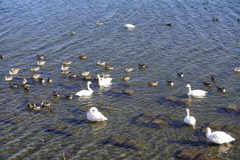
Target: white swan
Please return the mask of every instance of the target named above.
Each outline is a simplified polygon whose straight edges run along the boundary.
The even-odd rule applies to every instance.
[[[130,29],[137,27],[136,26],[132,24],[125,24],[124,27]]]
[[[187,124],[194,126],[196,125],[196,119],[192,116],[190,116],[189,109],[188,108],[186,109],[187,115],[184,119],[184,122]]]
[[[228,134],[224,133],[226,132],[220,131],[211,132],[211,130],[208,126],[206,129],[207,130],[206,135],[207,139],[208,139],[212,142],[217,144],[221,144],[228,143],[235,140],[235,139]]]
[[[106,118],[101,112],[100,113],[96,107],[91,107],[87,113],[87,116],[88,120],[93,121],[104,121],[108,119],[109,118]]]
[[[204,96],[205,96],[207,92],[206,91],[197,89],[198,90],[191,90],[191,88],[190,84],[187,84],[186,87],[189,88],[189,93],[188,91],[187,95],[192,96],[201,96],[199,97]]]
[[[82,90],[76,93],[75,95],[80,96],[90,96],[93,92],[94,91],[90,88],[90,84],[93,84],[91,83],[93,82],[89,81],[88,80],[87,85],[88,90]]]
[[[98,79],[98,83],[100,87],[107,87],[111,85],[112,83],[111,84],[112,78],[108,77],[110,78],[106,78],[102,77],[102,79],[99,74],[97,75]]]

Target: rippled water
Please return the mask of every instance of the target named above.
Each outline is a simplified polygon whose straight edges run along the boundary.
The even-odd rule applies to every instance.
[[[46,1],[13,0],[0,2],[0,54],[4,56],[0,61],[0,95],[1,99],[0,126],[0,159],[148,159],[164,159],[187,158],[192,159],[207,155],[209,159],[216,156],[220,159],[239,159],[239,112],[228,112],[222,108],[231,105],[239,106],[240,87],[240,74],[234,72],[234,67],[239,67],[240,35],[239,29],[240,23],[236,20],[240,15],[240,3],[236,0],[209,1],[205,0],[175,1],[171,0],[131,1],[122,0],[116,1],[80,1],[66,0]],[[109,73],[113,79],[112,87],[101,90],[93,78],[91,87],[95,91],[90,98],[79,98],[75,97],[71,100],[64,99],[64,94],[73,94],[81,89],[85,89],[87,81],[80,79],[81,71],[90,71],[93,77],[100,73]],[[237,141],[227,146],[212,145],[206,138],[204,128],[208,125],[212,126],[214,130],[221,129],[230,133]],[[42,54],[46,56],[46,65],[37,73],[41,73],[43,78],[52,77],[54,82],[42,84],[31,79],[30,67],[36,66],[37,56]],[[30,84],[30,92],[24,92],[23,88],[12,89],[4,79],[11,68],[21,68],[20,72],[13,78],[13,83],[21,83],[21,78],[26,77]],[[89,123],[86,118],[86,113],[91,106],[97,107],[109,120],[101,123]],[[27,109],[27,102],[40,103],[41,99],[52,103],[52,112],[42,111],[31,111]],[[203,99],[188,97],[186,86],[189,82],[194,89],[198,88],[208,91],[207,97]],[[63,60],[73,61],[69,69],[80,77],[72,80],[67,76],[61,74],[60,68]],[[187,106],[197,120],[196,130],[182,123]],[[116,69],[109,71],[96,65],[98,60],[104,60]],[[215,75],[218,81],[211,87],[203,86],[202,81],[211,82],[210,75]],[[132,30],[128,30],[122,26],[127,23],[131,23],[137,26]],[[129,75],[132,79],[125,83],[119,78],[124,75]],[[218,92],[215,86],[226,87],[227,93]],[[53,90],[61,92],[61,98],[54,98],[52,94]],[[148,69],[137,69],[140,62],[148,65]],[[150,81],[158,81],[159,85],[155,87],[147,86]],[[133,67],[134,71],[130,73],[124,73],[124,67]],[[166,80],[174,80],[175,84],[172,88],[166,84]],[[127,89],[135,90],[134,94],[128,95],[122,92]],[[85,60],[81,60],[77,57],[82,54],[89,57]],[[184,72],[184,78],[179,78],[176,72]],[[212,21],[212,17],[217,17],[220,21]],[[163,121],[159,121],[163,115],[167,116]],[[103,22],[103,25],[96,25],[97,22]],[[171,23],[171,27],[164,24]],[[75,35],[70,34],[75,31]]]

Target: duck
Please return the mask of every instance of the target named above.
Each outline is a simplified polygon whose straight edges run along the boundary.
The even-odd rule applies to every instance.
[[[37,61],[37,65],[40,66],[44,66],[46,62],[47,61]]]
[[[30,70],[33,71],[39,71],[40,69],[40,67],[38,66],[36,67],[30,67]]]
[[[98,26],[105,24],[102,22],[97,22],[96,25],[100,25]]]
[[[40,83],[44,84],[45,83],[45,79],[40,77],[38,79]]]
[[[48,77],[47,81],[48,83],[52,83],[53,81],[53,79],[49,77]]]
[[[13,76],[4,76],[5,81],[11,81],[13,78]]]
[[[87,76],[91,73],[88,71],[83,71],[82,74],[82,76]]]
[[[240,72],[240,67],[237,67],[233,70],[236,72]]]
[[[186,87],[189,88],[189,93],[188,91],[187,95],[192,96],[205,96],[207,92],[206,91],[197,89],[198,90],[191,90],[191,88],[190,84],[187,84]]]
[[[18,88],[20,86],[17,84],[9,83],[9,87],[12,88]]]
[[[37,55],[37,58],[40,59],[45,59],[45,56],[43,55]]]
[[[186,109],[187,115],[184,119],[184,122],[187,124],[194,126],[196,125],[196,119],[192,116],[190,116],[189,109],[188,108]]]
[[[77,78],[77,75],[75,74],[71,74],[70,73],[69,78]]]
[[[171,23],[167,23],[164,25],[168,26],[172,26],[172,24]]]
[[[80,54],[79,59],[87,59],[87,56],[85,55],[81,55]]]
[[[18,68],[12,68],[9,72],[10,75],[19,74],[17,73],[21,70]]]
[[[23,87],[25,92],[29,92],[30,91],[29,87],[25,86]]]
[[[123,76],[122,75],[121,80],[126,81],[130,80],[130,77],[128,76]]]
[[[66,75],[71,74],[71,71],[67,70],[61,70],[62,74]]]
[[[27,79],[25,78],[23,78],[21,84],[22,86],[26,84],[27,84]]]
[[[97,75],[98,79],[98,85],[101,87],[107,87],[111,85],[112,83],[111,84],[112,78],[108,77],[110,78],[102,78],[104,77],[101,78],[99,74]]]
[[[179,72],[181,73],[177,73],[178,76],[182,78],[184,77],[184,76],[183,72]]]
[[[136,27],[135,25],[127,23],[127,24],[124,25],[125,28],[132,29]]]
[[[61,71],[65,71],[69,69],[69,66],[61,65]]]
[[[90,121],[104,121],[108,120],[107,116],[106,118],[101,112],[100,113],[96,107],[91,107],[87,113],[87,119]]]
[[[139,69],[144,69],[148,67],[147,65],[143,64],[138,64]]]
[[[105,65],[105,69],[108,70],[113,70],[115,68],[109,65]]]
[[[52,104],[48,102],[44,102],[43,100],[40,101],[41,105],[41,106],[46,107],[50,107],[51,105]]]
[[[73,99],[73,95],[72,94],[68,94],[64,96],[66,97],[64,98],[71,100]]]
[[[33,79],[37,80],[41,75],[42,74],[34,74],[32,75]]]
[[[0,55],[0,59],[4,59],[4,56],[2,55]]]
[[[217,131],[211,132],[211,130],[208,126],[206,129],[206,138],[212,142],[216,144],[220,144],[229,143],[236,140],[234,139],[236,138],[234,138],[230,135],[222,131]]]
[[[203,85],[210,87],[212,86],[212,83],[208,82],[203,82],[202,81]]]
[[[212,17],[212,21],[219,21],[219,18],[216,17]]]
[[[71,32],[71,35],[76,35],[76,32]]]
[[[27,104],[28,108],[28,109],[37,110],[41,110],[42,108],[42,106],[38,106],[34,103],[29,103]]]
[[[71,65],[73,63],[70,61],[63,61],[63,65],[67,66],[65,65]]]
[[[217,90],[220,92],[221,92],[225,93],[226,91],[225,87],[220,87],[216,86]]]
[[[211,75],[211,79],[214,83],[215,81],[216,83],[217,79],[215,75]]]
[[[75,95],[80,96],[91,96],[93,92],[94,91],[90,88],[90,84],[93,84],[91,83],[93,82],[89,81],[88,80],[87,85],[88,90],[82,90],[76,93]]]
[[[60,97],[60,93],[55,91],[53,91],[53,96],[59,98]]]
[[[85,75],[87,76],[82,76],[82,79],[85,80],[90,80],[91,79],[91,75]]]
[[[103,73],[102,72],[100,76],[104,78],[109,78],[110,76],[110,74]]]
[[[171,86],[175,85],[174,84],[173,80],[169,80],[168,82],[167,80],[167,84],[169,84]]]
[[[148,85],[151,86],[157,86],[158,85],[158,81],[154,81],[156,82],[149,82]]]
[[[133,70],[133,68],[125,68],[125,72],[132,72]]]
[[[106,64],[106,62],[105,61],[101,61],[99,60],[97,64],[99,66],[105,66]]]

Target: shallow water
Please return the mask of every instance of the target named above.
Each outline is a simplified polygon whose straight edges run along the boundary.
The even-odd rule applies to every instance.
[[[220,159],[239,159],[239,140],[227,146],[212,145],[205,137],[204,129],[209,123],[213,126],[213,130],[220,129],[227,131],[236,139],[240,138],[239,112],[228,112],[222,109],[229,105],[239,106],[240,74],[234,72],[234,67],[239,67],[240,34],[239,30],[240,22],[238,22],[240,4],[237,0],[209,1],[186,1],[180,0],[144,1],[71,1],[62,0],[54,1],[13,1],[0,1],[0,54],[4,55],[4,59],[0,59],[0,95],[1,99],[0,126],[0,159],[75,159],[170,159],[181,158],[181,154],[186,157],[183,152],[192,152],[192,159],[205,154],[212,158],[216,156]],[[87,80],[82,80],[80,76],[83,71],[90,71],[93,77],[100,73],[110,73],[114,83],[109,88],[101,89],[93,78],[91,88],[95,91],[90,98],[81,98],[75,97],[71,100],[64,99],[64,94],[73,94],[82,89],[86,89]],[[42,54],[46,56],[46,65],[37,73],[41,73],[42,77],[53,77],[53,83],[42,84],[31,79],[30,67],[36,66],[37,56]],[[4,79],[11,68],[21,68],[20,72],[13,78],[13,83],[21,83],[21,78],[26,77],[30,84],[30,92],[24,92],[23,88],[12,89]],[[86,118],[86,113],[91,106],[97,107],[109,120],[99,123],[89,123]],[[51,112],[44,111],[31,111],[27,109],[27,102],[40,103],[41,99],[52,103]],[[186,84],[190,83],[193,89],[199,88],[208,91],[207,96],[203,99],[188,97]],[[77,74],[79,78],[73,79],[61,74],[60,68],[63,60],[73,61],[70,67],[71,72]],[[190,112],[197,120],[196,130],[182,123],[186,107],[190,108]],[[170,119],[164,119],[165,126],[151,125],[156,117],[160,119],[162,114],[168,115]],[[114,66],[114,70],[108,71],[96,65],[99,59],[105,61],[110,65]],[[202,81],[211,82],[210,75],[215,75],[217,80],[212,87],[203,86]],[[132,30],[128,30],[122,26],[127,23],[131,23],[137,26]],[[125,74],[131,77],[130,81],[124,82],[119,78]],[[218,92],[215,86],[226,87],[227,93]],[[59,99],[52,96],[53,90],[58,91],[62,94]],[[140,62],[148,65],[148,69],[137,69]],[[147,86],[150,81],[158,81],[159,85],[155,87]],[[130,73],[124,73],[124,67],[131,67],[135,70]],[[175,84],[172,88],[166,84],[166,80],[173,80]],[[122,93],[127,89],[135,90],[133,94],[129,95]],[[82,54],[89,57],[85,60],[81,60],[77,57]],[[184,72],[184,78],[179,78],[176,72]],[[218,17],[220,21],[212,21],[212,17]],[[190,103],[179,102],[188,98]],[[104,22],[99,27],[97,22]],[[171,27],[164,24],[171,23]],[[70,34],[76,32],[75,36]]]

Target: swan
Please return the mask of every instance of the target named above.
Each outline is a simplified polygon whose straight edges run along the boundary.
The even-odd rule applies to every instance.
[[[124,27],[130,29],[137,27],[136,26],[132,24],[125,24]]]
[[[108,77],[110,78],[102,78],[104,77],[101,78],[99,74],[97,75],[98,79],[98,83],[100,87],[106,87],[110,85],[111,85],[112,78]]]
[[[187,84],[186,87],[189,88],[189,92],[187,94],[190,96],[205,96],[207,92],[203,90],[191,90],[191,88],[190,84]]]
[[[82,90],[76,93],[75,95],[80,96],[90,96],[93,92],[94,91],[90,88],[90,84],[93,84],[91,83],[93,82],[89,81],[88,80],[87,85],[88,90]]]
[[[184,122],[187,124],[194,126],[196,125],[196,119],[192,116],[190,116],[189,109],[188,108],[186,109],[187,115],[184,119]]]
[[[230,142],[236,140],[228,134],[222,131],[219,131],[211,132],[211,130],[208,126],[206,129],[207,130],[206,135],[207,139],[214,143],[219,144],[229,143]]]
[[[109,118],[106,118],[101,112],[100,113],[96,107],[91,107],[87,113],[87,119],[91,121],[104,121],[108,119]]]

